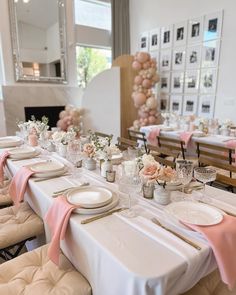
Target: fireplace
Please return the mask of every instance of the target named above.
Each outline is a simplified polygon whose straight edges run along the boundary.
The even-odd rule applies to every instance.
[[[66,106],[40,106],[36,107],[24,107],[25,117],[25,119],[26,121],[30,120],[32,115],[37,119],[35,120],[41,120],[42,117],[45,116],[49,119],[49,126],[52,127],[56,127],[56,124],[59,119],[59,113],[66,108],[64,107]]]

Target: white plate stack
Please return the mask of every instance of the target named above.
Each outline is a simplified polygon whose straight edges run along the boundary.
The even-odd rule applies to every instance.
[[[7,136],[5,137],[0,137],[0,148],[16,147],[21,145],[22,144],[22,140],[18,137],[14,136]]]
[[[34,173],[33,177],[40,178],[46,178],[63,175],[67,170],[67,168],[64,164],[59,162],[55,160],[49,160],[51,161],[47,161],[33,164],[28,167],[35,173]]]

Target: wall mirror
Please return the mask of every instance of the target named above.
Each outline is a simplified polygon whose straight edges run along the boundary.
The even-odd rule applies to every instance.
[[[9,4],[11,31],[13,54],[13,60],[14,64],[16,81],[22,81],[61,83],[66,83],[66,73],[67,69],[66,64],[66,41],[65,0],[9,0]]]

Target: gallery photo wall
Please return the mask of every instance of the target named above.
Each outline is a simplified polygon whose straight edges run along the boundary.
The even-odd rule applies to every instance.
[[[160,82],[158,88],[158,96],[160,100],[160,107],[161,111],[169,110],[175,112],[180,115],[190,115],[194,114],[202,117],[211,118],[214,114],[215,101],[217,85],[219,62],[223,16],[223,11],[213,13],[186,21],[179,22],[173,25],[166,26],[142,33],[140,39],[139,50],[144,51],[149,51],[152,57],[156,58],[158,62],[158,69],[160,76]]]

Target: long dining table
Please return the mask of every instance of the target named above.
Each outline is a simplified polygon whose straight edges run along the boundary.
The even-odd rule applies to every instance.
[[[202,278],[217,268],[216,261],[211,248],[208,243],[200,234],[189,229],[182,224],[172,219],[165,211],[165,206],[159,205],[153,200],[145,200],[140,193],[132,197],[136,201],[133,207],[137,211],[137,216],[133,218],[127,218],[120,213],[116,213],[87,224],[81,224],[81,221],[90,216],[74,213],[70,218],[65,239],[61,243],[61,249],[73,264],[86,278],[92,286],[93,295],[173,295],[180,294],[191,288]],[[73,179],[70,175],[38,182],[31,178],[29,181],[25,199],[36,213],[44,220],[45,215],[49,208],[55,200],[52,196],[53,192],[70,186],[88,182],[92,185],[107,187],[120,197],[123,202],[128,197],[119,191],[118,181],[114,183],[108,183],[100,176],[99,169],[95,171],[89,171],[84,168],[80,168],[77,179]],[[234,194],[207,186],[206,191],[207,195],[219,202],[225,202],[236,214],[236,199]],[[194,248],[167,231],[154,224],[151,219],[156,216],[161,222],[192,241],[201,247],[200,251]],[[43,160],[39,158],[16,161],[7,160],[7,168],[13,176],[20,167]],[[50,157],[69,165],[68,161],[53,152]],[[46,242],[50,242],[50,234],[47,224],[45,223]],[[171,192],[175,196],[183,193],[179,192]]]

